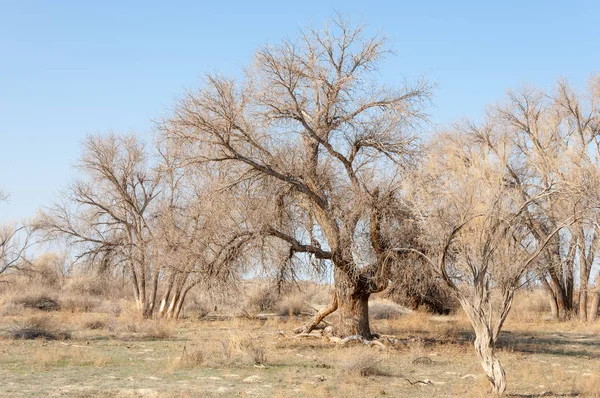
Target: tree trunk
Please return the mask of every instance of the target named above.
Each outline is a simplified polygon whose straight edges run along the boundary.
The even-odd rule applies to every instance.
[[[559,319],[559,315],[557,299],[554,293],[551,290],[550,295],[550,302],[551,314],[553,319],[557,320]]]
[[[503,394],[506,388],[506,377],[505,372],[501,363],[495,354],[495,343],[492,338],[489,329],[484,325],[480,325],[475,328],[476,339],[474,343],[475,349],[480,360],[483,368],[492,386],[493,391],[497,394]]]
[[[485,314],[481,308],[477,308],[465,299],[461,301],[461,305],[466,313],[473,327],[476,337],[474,344],[475,350],[488,379],[492,387],[494,393],[499,394],[503,394],[506,388],[506,377],[505,372],[501,363],[495,354],[495,337],[491,330],[491,325],[487,324],[491,321],[489,314]]]
[[[170,298],[172,290],[174,285],[175,277],[176,273],[172,273],[169,279],[168,285],[166,290],[161,300],[159,308],[158,315],[161,319],[162,318],[166,315],[165,314],[167,308],[167,304]]]
[[[545,274],[539,274],[539,278],[542,284],[548,293],[549,297],[549,301],[552,319],[557,320],[559,319],[558,306],[557,302],[557,298],[554,290],[550,284],[547,280]]]
[[[600,304],[600,291],[595,291],[592,297],[590,312],[589,320],[592,322],[596,322],[598,315],[598,311]]]
[[[588,273],[585,275],[581,275],[580,278],[579,304],[579,319],[582,321],[587,321],[588,313],[587,315],[588,293],[588,283],[587,281],[589,277]],[[581,273],[587,270],[581,269]]]
[[[342,271],[336,269],[334,276],[335,278],[335,291],[338,301],[338,311],[337,334],[344,337],[354,335],[358,335],[366,339],[371,339],[368,309],[368,303],[370,292],[357,281],[350,279],[348,275]]]
[[[358,335],[366,339],[371,339],[368,310],[368,302],[370,294],[360,294],[355,293],[351,294],[341,295],[338,305],[338,324],[337,331],[340,336],[345,336]]]
[[[187,288],[186,288],[180,296],[173,316],[172,319],[176,319],[175,320],[179,319],[186,297],[191,288],[191,286]]]
[[[567,319],[567,314],[569,310],[567,306],[568,301],[566,296],[566,292],[555,273],[554,272],[550,272],[551,279],[550,284],[554,296],[556,300],[558,317],[559,320],[563,321]]]

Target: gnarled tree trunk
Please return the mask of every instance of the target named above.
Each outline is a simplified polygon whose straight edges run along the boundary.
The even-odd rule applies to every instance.
[[[486,375],[492,386],[493,391],[498,394],[502,394],[506,388],[506,377],[504,369],[501,363],[495,354],[495,343],[485,325],[475,328],[476,338],[474,344],[476,351]]]
[[[366,339],[371,339],[369,319],[368,302],[371,292],[358,281],[351,280],[346,274],[341,271],[336,270],[335,275],[335,285],[338,302],[338,311],[337,334],[341,336],[345,336],[358,335]]]
[[[504,369],[501,363],[495,353],[495,349],[496,337],[490,328],[488,317],[482,310],[475,307],[465,300],[461,300],[461,305],[465,311],[471,322],[475,332],[476,338],[474,342],[474,346],[478,357],[489,381],[491,385],[493,392],[497,394],[503,394],[506,388],[506,377]]]

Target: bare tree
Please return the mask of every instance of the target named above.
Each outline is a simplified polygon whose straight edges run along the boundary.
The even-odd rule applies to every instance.
[[[42,216],[41,224],[50,234],[66,237],[77,251],[77,258],[86,258],[102,267],[123,266],[130,277],[138,310],[147,318],[153,313],[158,291],[158,283],[162,267],[155,259],[151,222],[152,206],[157,195],[160,178],[149,166],[145,147],[135,136],[118,136],[113,134],[105,136],[91,136],[84,142],[84,152],[78,166],[85,176],[75,181],[64,196],[62,203],[57,204]]]
[[[223,285],[237,278],[236,261],[241,257],[243,244],[250,238],[250,234],[241,231],[229,222],[225,202],[230,199],[213,191],[209,175],[178,167],[176,156],[164,153],[151,164],[150,152],[138,138],[128,135],[90,136],[84,144],[84,152],[79,165],[84,175],[71,185],[62,202],[49,209],[43,216],[40,225],[49,233],[49,238],[62,236],[67,238],[78,259],[86,259],[102,272],[117,269],[122,270],[129,277],[138,311],[145,317],[157,316],[174,319],[179,317],[189,291],[196,286],[213,287],[217,284]]]
[[[339,17],[323,29],[308,29],[301,31],[296,42],[285,40],[280,45],[263,47],[255,54],[255,61],[241,82],[219,76],[207,76],[204,88],[197,92],[192,92],[178,102],[172,115],[162,126],[164,136],[190,149],[188,163],[208,163],[230,174],[231,184],[245,184],[249,193],[266,198],[259,232],[268,239],[286,243],[289,253],[288,269],[294,257],[306,256],[333,264],[336,289],[329,311],[339,310],[339,334],[371,337],[368,316],[368,300],[370,295],[387,287],[386,268],[390,252],[380,234],[381,211],[386,205],[391,187],[397,182],[393,164],[405,164],[414,148],[414,124],[425,117],[420,110],[428,97],[429,87],[421,82],[412,87],[389,88],[378,86],[374,73],[383,57],[389,53],[381,36],[365,37],[364,26],[355,27]],[[368,242],[369,262],[357,250],[359,229],[366,227],[370,238]]]
[[[27,250],[36,243],[34,237],[35,229],[27,225],[20,226],[13,224],[0,225],[0,276],[7,273],[12,270],[22,271],[27,268],[29,261],[26,256]]]
[[[27,250],[36,243],[34,238],[36,229],[27,223],[20,225],[13,223],[8,223],[0,226],[0,276],[11,270],[24,270],[29,262],[26,256]],[[8,195],[0,187],[0,202],[8,200]]]
[[[548,186],[558,180],[572,185],[577,183],[585,189],[585,195],[566,197],[547,196],[535,206],[528,209],[528,227],[533,234],[543,236],[556,227],[565,216],[564,209],[572,209],[575,205],[583,216],[579,222],[551,240],[543,254],[545,266],[539,269],[540,279],[550,294],[553,313],[559,319],[565,319],[574,311],[575,267],[579,267],[579,315],[582,320],[587,319],[588,287],[591,270],[598,248],[597,229],[598,213],[597,186],[599,158],[598,135],[600,128],[599,92],[600,78],[596,75],[591,81],[587,93],[578,93],[564,80],[560,80],[554,92],[549,93],[529,88],[509,93],[507,102],[494,107],[493,113],[497,120],[515,140],[517,152],[522,161],[518,166],[508,165],[510,181],[520,188],[524,199],[530,195],[529,187],[521,181],[523,177],[516,168],[527,169],[526,177],[540,185]]]
[[[237,225],[233,217],[236,200],[229,191],[221,192],[217,191],[218,184],[213,176],[200,168],[183,168],[178,163],[178,156],[166,150],[163,154],[162,172],[163,176],[162,193],[157,211],[156,236],[157,254],[159,261],[165,265],[163,293],[158,311],[159,316],[172,319],[179,318],[185,300],[190,290],[197,286],[206,290],[218,288],[226,289],[237,283],[240,278],[238,271],[242,269],[245,250],[249,241],[253,239],[253,235]]]
[[[408,186],[412,204],[419,219],[423,241],[431,255],[422,254],[457,299],[472,324],[476,337],[474,344],[478,356],[494,391],[501,394],[506,388],[505,372],[495,352],[496,341],[510,310],[515,290],[521,285],[523,276],[563,225],[542,236],[534,236],[527,227],[527,210],[549,196],[558,196],[556,185],[548,187],[539,186],[527,178],[529,196],[525,198],[519,188],[509,180],[509,169],[515,170],[519,160],[514,142],[492,119],[482,126],[461,126],[455,132],[436,136],[427,160]]]

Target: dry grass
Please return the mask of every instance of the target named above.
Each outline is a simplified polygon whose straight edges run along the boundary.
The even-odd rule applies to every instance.
[[[392,319],[396,319],[411,312],[406,308],[391,301],[383,300],[371,300],[369,303],[369,312],[371,319],[375,320]]]
[[[386,376],[388,373],[384,370],[383,365],[386,357],[380,352],[373,348],[359,346],[346,349],[343,354],[343,357],[340,361],[339,367],[341,368],[346,375],[363,377],[372,376]]]
[[[43,312],[13,302],[14,298],[28,295],[11,290],[2,298],[3,311],[12,313],[0,319],[0,328],[9,332],[6,339],[0,338],[0,377],[16,386],[9,396],[70,395],[54,385],[90,385],[93,390],[70,394],[85,396],[103,396],[136,395],[122,392],[123,385],[167,391],[169,396],[233,396],[237,395],[326,397],[405,396],[424,398],[434,396],[486,396],[489,388],[473,350],[471,326],[462,313],[449,316],[435,316],[422,312],[409,312],[399,316],[385,301],[375,300],[371,306],[373,331],[401,341],[381,352],[376,347],[342,347],[322,338],[293,338],[292,329],[303,321],[294,316],[277,317],[263,321],[239,318],[213,321],[200,320],[194,315],[175,323],[141,319],[128,300],[112,301],[91,295],[85,296],[101,303],[87,312],[64,307],[57,311]],[[543,311],[544,296],[537,292],[523,292],[516,299],[516,315],[509,319],[500,338],[499,355],[507,370],[509,393],[524,396],[599,395],[600,383],[596,370],[600,365],[600,338],[600,324],[583,324],[573,320],[562,323],[550,322]],[[38,340],[13,340],[10,331],[17,327],[23,329],[37,327],[54,335],[30,335]],[[288,291],[281,299],[281,307],[295,308],[312,296]],[[63,341],[61,335],[67,325],[72,339]],[[66,297],[47,290],[62,303]],[[26,385],[21,375],[29,374]],[[118,311],[109,310],[111,305],[118,306]]]
[[[251,362],[255,365],[264,366],[267,362],[267,353],[266,344],[260,339],[249,337],[242,341],[240,345],[242,351],[246,353]]]

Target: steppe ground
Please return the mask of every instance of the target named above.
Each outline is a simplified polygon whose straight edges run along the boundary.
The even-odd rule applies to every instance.
[[[488,384],[475,357],[469,325],[461,314],[442,316],[406,311],[401,316],[371,321],[373,329],[387,338],[385,349],[360,345],[342,346],[320,337],[293,338],[292,329],[302,321],[301,317],[274,317],[264,320],[239,318],[221,319],[211,317],[200,320],[189,318],[176,323],[144,321],[126,313],[118,317],[104,313],[69,311],[40,312],[27,310],[23,313],[5,315],[0,318],[0,395],[10,397],[230,397],[416,397],[487,396]],[[509,396],[529,397],[550,396],[593,396],[600,393],[600,325],[586,325],[575,322],[560,323],[523,317],[518,308],[502,332],[499,355],[507,371]],[[14,333],[32,328],[51,329],[59,339],[15,339]]]

